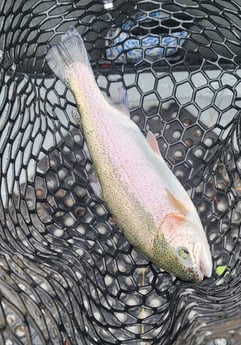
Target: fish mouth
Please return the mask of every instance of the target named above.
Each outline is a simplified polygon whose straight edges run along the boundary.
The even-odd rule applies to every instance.
[[[212,273],[212,262],[210,257],[205,255],[206,256],[201,257],[198,268],[198,280],[201,281],[205,278],[203,277],[211,277]]]
[[[199,282],[203,280],[206,274],[205,267],[202,260],[200,260],[198,274],[198,280]]]
[[[202,241],[196,243],[195,250],[195,254],[198,259],[196,263],[196,278],[198,282],[201,282],[204,278],[205,277],[211,277],[212,273],[212,259],[210,249],[208,243],[203,244],[199,243]]]

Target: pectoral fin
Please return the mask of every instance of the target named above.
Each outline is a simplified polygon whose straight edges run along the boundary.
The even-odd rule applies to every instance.
[[[148,143],[149,143],[150,147],[154,150],[153,151],[159,155],[161,155],[160,148],[159,150],[158,142],[154,134],[150,131],[148,131],[147,134],[146,138]]]
[[[162,235],[164,235],[165,239],[168,240],[174,236],[175,237],[176,236],[176,232],[177,226],[178,226],[185,222],[186,218],[184,215],[177,213],[167,213],[163,218],[160,225],[160,230]]]
[[[183,202],[179,200],[166,188],[166,191],[169,201],[172,205],[174,209],[175,209],[183,215],[185,216],[188,212],[190,210],[188,210]]]
[[[163,219],[163,223],[168,223],[168,224],[173,226],[174,225],[180,224],[184,222],[185,220],[185,216],[181,214],[173,213],[169,213],[165,215]]]

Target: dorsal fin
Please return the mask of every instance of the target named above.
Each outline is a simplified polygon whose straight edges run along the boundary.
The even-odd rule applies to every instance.
[[[148,143],[149,143],[150,147],[154,150],[153,151],[159,155],[161,155],[160,148],[159,150],[158,142],[154,134],[150,131],[148,131],[147,134],[146,138]]]
[[[102,189],[98,178],[93,166],[90,172],[88,173],[90,184],[91,187],[96,196],[101,199],[102,197]]]
[[[80,115],[78,111],[76,110],[72,110],[71,114],[73,119],[78,123],[80,122]]]
[[[127,92],[125,88],[124,87],[120,87],[116,90],[111,92],[111,99],[113,106],[129,117],[130,117],[130,113],[128,105],[128,101]]]
[[[188,215],[187,214],[189,210],[186,207],[184,203],[182,201],[178,200],[167,188],[165,189],[169,200],[173,207],[182,214],[184,215]]]

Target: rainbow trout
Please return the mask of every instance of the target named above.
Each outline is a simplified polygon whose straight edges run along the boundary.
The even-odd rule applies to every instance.
[[[80,115],[80,124],[101,186],[103,199],[128,241],[154,263],[163,269],[184,280],[200,282],[205,276],[210,277],[212,272],[212,262],[210,250],[200,219],[194,206],[187,193],[162,158],[155,136],[150,131],[145,138],[137,126],[129,117],[124,106],[115,107],[103,96],[96,83],[89,61],[86,49],[83,40],[75,29],[71,28],[62,37],[62,42],[49,48],[46,58],[51,69],[67,86],[72,92],[75,98]],[[115,102],[120,104],[120,99]]]

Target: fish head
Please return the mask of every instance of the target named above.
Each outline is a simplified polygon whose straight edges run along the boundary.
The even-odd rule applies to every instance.
[[[159,231],[154,241],[154,257],[158,259],[158,264],[166,270],[182,280],[188,281],[199,282],[203,280],[205,276],[210,277],[212,273],[212,260],[209,246],[203,229],[200,223],[193,221],[181,214],[167,214],[164,219],[159,229]]]

